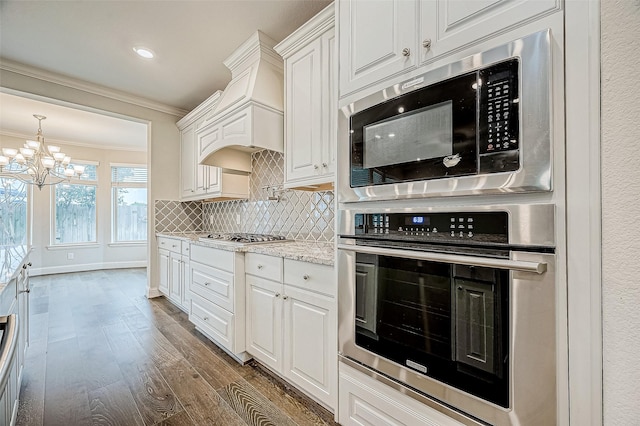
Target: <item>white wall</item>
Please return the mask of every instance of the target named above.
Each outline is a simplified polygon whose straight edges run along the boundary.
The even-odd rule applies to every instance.
[[[640,101],[639,69],[640,45],[637,40],[640,33],[640,0],[609,1],[605,0],[601,2],[602,54],[602,221],[603,243],[602,247],[603,319],[603,370],[604,425],[640,425],[640,167]]]
[[[4,69],[0,69],[0,79],[2,87],[88,107],[136,118],[148,122],[150,130],[147,157],[149,184],[149,205],[152,210],[155,200],[166,200],[179,199],[179,166],[180,148],[179,133],[175,124],[179,117],[175,115],[144,107],[80,89],[74,88],[61,78],[59,84],[55,78],[42,78],[37,74],[33,76]],[[156,250],[157,246],[153,231],[154,225],[153,215],[149,214],[149,243],[147,250],[149,261],[149,295],[154,296],[160,295],[157,289],[158,283]]]
[[[111,245],[111,188],[110,163],[122,163],[146,165],[147,157],[146,152],[117,150],[109,150],[67,145],[56,141],[63,151],[75,160],[86,160],[98,162],[97,175],[98,180],[97,195],[97,245],[83,245],[72,247],[51,247],[52,217],[51,203],[52,187],[48,186],[40,190],[32,186],[32,253],[30,258],[34,266],[31,271],[32,275],[124,267],[138,267],[147,265],[147,253],[146,242],[135,245]],[[1,146],[19,148],[24,142],[23,138],[0,135]],[[68,259],[68,253],[73,253],[74,259]]]

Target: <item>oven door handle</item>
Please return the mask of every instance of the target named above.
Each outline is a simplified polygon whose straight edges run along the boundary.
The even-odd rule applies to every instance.
[[[382,248],[349,244],[338,244],[337,249],[342,250],[365,254],[382,255],[420,260],[448,263],[472,266],[492,268],[542,274],[547,271],[547,264],[543,262],[530,262],[505,259],[482,257],[449,254],[397,249]]]

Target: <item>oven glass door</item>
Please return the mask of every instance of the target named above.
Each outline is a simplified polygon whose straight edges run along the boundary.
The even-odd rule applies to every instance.
[[[504,407],[509,407],[508,386],[509,272],[504,270],[387,256],[358,253],[356,257],[355,304],[355,345],[437,380]]]

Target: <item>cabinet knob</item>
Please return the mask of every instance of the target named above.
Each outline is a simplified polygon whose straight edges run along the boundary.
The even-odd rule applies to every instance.
[[[328,166],[328,164],[326,163],[322,163],[322,167],[325,168],[329,167]]]
[[[425,49],[430,49],[432,44],[432,43],[431,39],[427,39],[423,40],[422,44]]]
[[[29,289],[24,289],[26,290],[22,290],[17,293],[30,293],[31,290]]]
[[[316,164],[314,164],[314,168],[315,170],[319,169],[319,166]]]
[[[23,267],[21,268],[26,270],[27,269],[27,265],[25,264],[24,264],[21,266]]]
[[[172,248],[176,248],[177,247],[174,243],[172,246]]]
[[[408,48],[404,48],[402,51],[402,55],[406,57],[409,57],[411,53],[410,49]]]
[[[283,298],[283,300],[287,300],[289,297],[286,295],[284,295]]]
[[[29,266],[32,266],[32,264],[33,263],[29,262],[28,261],[27,266],[31,267]]]
[[[303,274],[303,279],[306,281],[310,279],[310,276],[306,274],[304,276]]]
[[[204,285],[207,286],[210,284],[209,282],[205,282]]]
[[[260,270],[263,269],[264,266],[260,264],[258,266],[257,264],[257,268]]]
[[[165,245],[165,242],[162,242],[159,244],[164,245]]]
[[[275,297],[278,298],[280,297],[280,293],[275,293]]]
[[[210,319],[207,317],[202,318],[205,320],[203,321],[207,321]]]

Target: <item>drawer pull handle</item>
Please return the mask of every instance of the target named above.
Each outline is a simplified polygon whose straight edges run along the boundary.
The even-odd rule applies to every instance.
[[[284,295],[283,298],[285,300],[287,300],[289,297],[286,295]]]
[[[306,281],[310,279],[310,276],[306,274],[304,276],[303,274],[303,279]]]
[[[262,270],[264,266],[260,264],[256,266],[258,267],[257,268],[261,270],[261,268]]]
[[[275,297],[278,298],[280,297],[280,293],[275,293]]]

